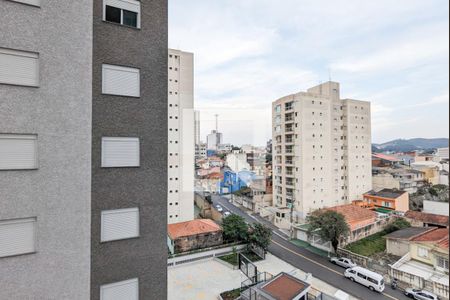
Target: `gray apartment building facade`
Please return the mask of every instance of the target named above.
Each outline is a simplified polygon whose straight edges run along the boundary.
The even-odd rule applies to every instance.
[[[166,299],[166,264],[167,248],[165,243],[167,236],[167,94],[167,1],[126,1],[123,6],[116,6],[118,1],[94,0],[93,89],[92,172],[92,244],[91,300],[101,299],[100,294],[110,293],[108,284],[134,280],[126,289],[137,289],[141,299]],[[102,236],[102,226],[108,226],[109,217],[105,217],[105,211],[114,214],[118,210],[126,211],[117,219],[127,225],[131,222],[136,224],[137,230],[130,230],[127,236],[123,232],[111,233],[113,240],[105,242],[108,238]],[[118,18],[109,20],[106,6],[109,1],[114,8],[121,9],[121,23]],[[136,160],[130,160],[131,156],[123,157],[124,153],[136,151],[139,155]],[[125,24],[125,11],[133,11],[138,14],[128,14],[128,25]],[[105,153],[105,146],[110,147],[109,157]],[[124,6],[133,3],[139,4],[134,7]],[[133,208],[136,217],[131,217]],[[117,230],[112,225],[111,231]]]
[[[46,0],[1,0],[0,5],[0,135],[0,299],[166,299],[167,149],[167,1],[103,0],[54,1]]]

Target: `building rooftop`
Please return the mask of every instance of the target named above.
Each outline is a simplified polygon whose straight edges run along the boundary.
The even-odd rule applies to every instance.
[[[384,189],[377,192],[373,190],[370,191],[365,194],[365,195],[369,195],[374,196],[385,198],[395,199],[408,192],[399,190],[391,189]]]
[[[425,222],[423,223],[433,224],[441,226],[449,226],[449,217],[447,216],[428,213],[413,211],[410,210],[405,213],[405,217],[418,221]]]
[[[378,153],[373,153],[372,156],[372,158],[376,158],[388,161],[395,162],[399,162],[402,160],[394,156]]]
[[[268,294],[276,300],[291,300],[309,288],[309,284],[295,277],[286,273],[281,273],[261,287],[261,290]]]
[[[347,222],[348,223],[352,223],[366,220],[371,219],[376,219],[377,215],[374,211],[354,205],[350,204],[345,204],[347,205],[343,205],[326,208],[324,209],[335,211],[342,214],[345,218]]]
[[[443,249],[448,250],[449,248],[449,236],[446,237],[437,243],[437,246]]]
[[[209,219],[197,219],[190,221],[185,222],[170,224],[168,226],[168,235],[172,240],[177,238],[191,236],[206,233],[221,231],[221,227],[213,221]]]
[[[212,173],[211,173],[204,176],[204,178],[209,179],[223,179],[223,177],[224,177],[222,173],[216,172]]]
[[[435,229],[434,227],[410,227],[408,228],[407,228],[395,231],[385,236],[385,238],[389,239],[406,240],[410,240],[423,234],[429,231],[431,231]]]
[[[413,241],[420,242],[434,242],[438,243],[447,239],[447,241],[449,236],[449,232],[448,228],[434,228],[434,230],[432,230],[412,239]]]

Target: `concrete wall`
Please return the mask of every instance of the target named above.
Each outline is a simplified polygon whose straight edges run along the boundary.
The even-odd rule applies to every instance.
[[[37,217],[37,253],[0,259],[0,299],[89,299],[90,257],[90,167],[92,69],[92,2],[87,0],[73,1],[42,1],[42,7],[35,7],[11,1],[0,1],[0,47],[39,52],[40,79],[39,88],[0,85],[0,133],[25,133],[38,134],[39,169],[20,171],[0,171],[0,220],[18,218]]]
[[[372,186],[375,191],[379,191],[385,188],[396,189],[400,189],[400,184],[399,180],[394,178],[392,174],[386,173],[381,173],[383,174],[379,174],[372,176]]]
[[[447,202],[442,202],[425,200],[423,202],[423,212],[426,213],[449,216],[449,206]]]
[[[403,256],[407,253],[409,252],[409,241],[400,240],[392,239],[386,239],[386,251],[387,253],[402,257]]]
[[[140,30],[102,21],[103,0],[94,0],[93,110],[92,163],[92,253],[91,300],[99,299],[101,285],[139,277],[139,294],[141,299],[167,299],[167,275],[166,268],[167,246],[166,240],[167,224],[167,113],[167,36],[167,17],[168,9],[166,0],[142,1],[141,10],[142,14]],[[140,238],[100,243],[100,219],[102,210],[125,208],[140,207]],[[140,168],[101,168],[101,136],[128,136],[140,138]],[[102,63],[135,67],[140,69],[141,83],[141,94],[139,98],[105,95],[101,93]]]

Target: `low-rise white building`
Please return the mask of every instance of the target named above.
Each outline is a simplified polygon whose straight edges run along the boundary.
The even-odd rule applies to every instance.
[[[428,200],[424,200],[423,203],[423,208],[422,212],[427,213],[438,215],[450,216],[449,215],[449,203],[447,202],[432,201]]]
[[[226,158],[226,162],[227,166],[235,172],[239,172],[245,170],[249,171],[251,170],[251,166],[250,165],[247,161],[247,157],[246,153],[229,153]]]

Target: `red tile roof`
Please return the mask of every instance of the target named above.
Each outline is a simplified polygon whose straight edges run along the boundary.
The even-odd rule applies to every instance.
[[[441,241],[437,243],[437,246],[443,249],[448,250],[449,248],[449,238],[448,236],[442,240]]]
[[[172,240],[177,238],[191,236],[201,234],[214,232],[221,231],[221,227],[213,221],[209,219],[198,219],[190,221],[185,222],[170,224],[168,226],[168,235]]]
[[[414,211],[408,211],[405,213],[405,217],[418,221],[425,223],[433,224],[443,226],[449,226],[449,217],[447,216],[433,214]]]
[[[449,235],[449,232],[448,228],[436,228],[436,229],[425,233],[411,240],[421,242],[435,242],[437,243],[442,241],[445,239],[449,240],[448,239]]]
[[[286,273],[282,273],[260,288],[265,292],[272,296],[274,298],[278,300],[289,300],[293,299],[306,289],[309,285],[298,279]]]
[[[211,173],[207,175],[205,175],[205,178],[210,179],[223,179],[223,174],[219,173]]]
[[[324,209],[335,211],[342,214],[345,218],[348,224],[352,223],[359,222],[367,220],[374,219],[378,216],[377,215],[374,211],[355,205],[351,204],[345,204],[347,205],[333,206],[335,207],[326,208]]]
[[[397,162],[401,161],[400,159],[394,156],[387,155],[379,153],[375,153],[377,154],[372,154],[372,157],[393,162]]]

